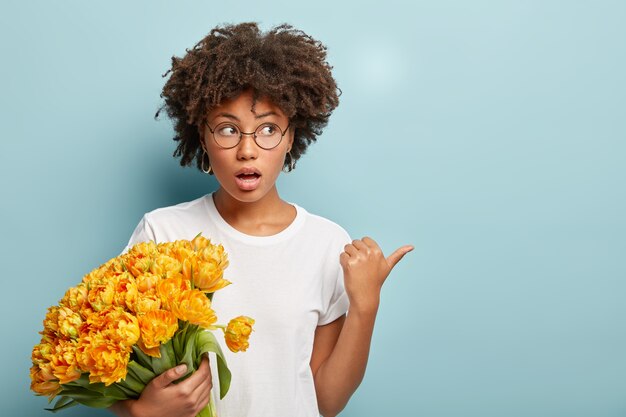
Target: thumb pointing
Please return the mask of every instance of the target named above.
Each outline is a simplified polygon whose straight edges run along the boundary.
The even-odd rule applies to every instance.
[[[392,254],[387,257],[387,262],[389,265],[390,269],[393,269],[398,262],[409,252],[413,250],[415,248],[411,245],[405,245],[395,250]]]

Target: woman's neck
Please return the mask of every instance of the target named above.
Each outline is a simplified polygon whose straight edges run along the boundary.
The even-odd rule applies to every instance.
[[[271,190],[263,197],[259,200],[252,202],[244,202],[237,200],[228,194],[221,186],[214,194],[213,199],[216,208],[224,220],[234,228],[244,233],[255,236],[267,236],[276,234],[288,227],[295,218],[296,214],[295,207],[282,200],[279,196],[276,187]]]

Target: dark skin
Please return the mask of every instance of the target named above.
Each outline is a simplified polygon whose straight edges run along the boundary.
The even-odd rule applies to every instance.
[[[109,408],[112,412],[121,417],[156,416],[167,416],[194,417],[208,404],[210,391],[212,387],[211,370],[206,355],[197,370],[187,379],[177,384],[172,383],[186,373],[186,365],[180,365],[167,371],[153,379],[145,388],[138,400],[129,400],[117,402]]]
[[[344,272],[344,285],[350,302],[349,313],[326,325],[317,327],[310,362],[320,411],[324,417],[335,416],[342,410],[363,379],[368,359],[374,325],[379,306],[382,286],[393,268],[414,247],[403,245],[386,258],[374,239],[364,237],[346,245],[338,260]],[[205,148],[211,162],[211,167],[221,186],[215,193],[216,207],[224,219],[236,229],[250,235],[265,236],[278,233],[294,221],[295,209],[279,197],[275,182],[283,167],[285,155],[292,145],[293,137],[288,135],[275,149],[267,150],[258,147],[251,136],[245,136],[236,147],[229,149],[220,148],[214,141],[208,129],[200,128]],[[173,369],[149,383],[139,400],[118,403],[112,411],[121,416],[144,417],[193,416],[208,403],[208,391],[211,387],[209,365],[202,367],[192,377],[177,385],[171,384]],[[244,91],[236,98],[226,101],[208,114],[208,120],[220,123],[224,117],[230,121],[233,115],[242,131],[251,132],[262,122],[268,120],[280,126],[288,126],[289,120],[280,108],[267,99],[257,100],[254,113],[250,107],[253,100],[251,91]],[[235,175],[243,167],[254,167],[262,174],[255,189],[242,189]],[[260,120],[260,114],[271,114]]]

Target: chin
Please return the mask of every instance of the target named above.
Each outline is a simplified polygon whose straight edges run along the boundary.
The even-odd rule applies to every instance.
[[[242,190],[235,186],[233,190],[225,190],[227,194],[234,199],[240,202],[245,203],[252,203],[261,200],[268,192],[268,190],[263,190],[259,188],[252,190]]]

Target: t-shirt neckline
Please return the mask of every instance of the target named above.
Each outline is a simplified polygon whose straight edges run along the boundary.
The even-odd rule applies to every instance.
[[[204,202],[211,219],[214,221],[219,230],[233,238],[242,242],[255,245],[262,246],[274,244],[285,240],[293,236],[300,228],[304,222],[306,210],[294,203],[289,202],[296,210],[296,216],[292,222],[284,229],[276,234],[267,236],[257,236],[249,235],[238,230],[225,221],[217,209],[214,202],[213,193],[209,193],[204,196]]]

